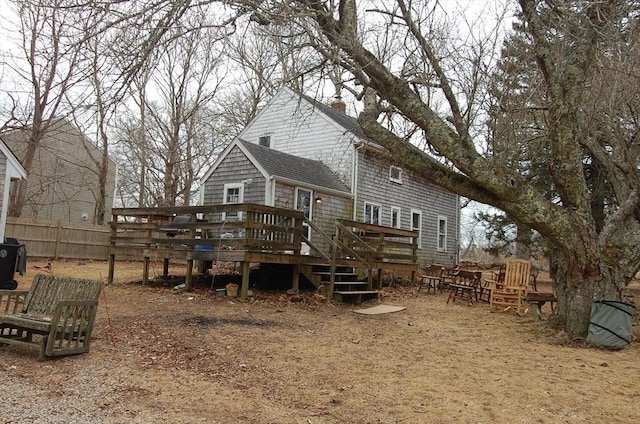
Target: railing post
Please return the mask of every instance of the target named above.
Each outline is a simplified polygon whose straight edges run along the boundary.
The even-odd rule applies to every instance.
[[[330,281],[328,293],[328,298],[333,300],[333,295],[335,287],[335,281],[336,263],[337,249],[335,244],[332,240],[330,247],[330,256],[331,260],[330,265]]]
[[[115,254],[109,251],[108,271],[107,284],[112,284],[114,279],[115,265]],[[115,238],[117,235],[117,225],[118,215],[112,215],[112,221],[110,231],[110,241],[109,245],[113,250],[115,247]]]

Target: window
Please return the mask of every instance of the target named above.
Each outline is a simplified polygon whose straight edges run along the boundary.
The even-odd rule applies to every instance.
[[[447,218],[443,216],[438,216],[437,243],[437,250],[445,252],[447,251]]]
[[[266,136],[260,136],[259,139],[259,145],[266,147],[270,147],[270,136],[268,135],[264,135]]]
[[[418,248],[421,248],[422,230],[421,231],[422,225],[422,212],[418,210],[413,210],[412,208],[411,215],[411,230],[413,231],[417,231],[418,233],[418,241],[417,239]]]
[[[365,202],[364,207],[364,222],[372,224],[380,225],[380,213],[381,205]]]
[[[224,185],[224,191],[223,204],[234,204],[243,202],[244,190],[244,184],[240,183],[230,183]],[[229,212],[223,214],[222,220],[231,219],[242,219],[241,212]]]
[[[390,181],[398,183],[402,183],[402,169],[398,167],[394,166],[391,166],[390,169],[389,173],[389,177]]]
[[[396,207],[391,207],[391,217],[390,226],[394,228],[400,228],[401,224],[400,223],[400,208]]]

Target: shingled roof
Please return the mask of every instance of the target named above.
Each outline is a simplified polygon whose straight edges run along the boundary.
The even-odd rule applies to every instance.
[[[238,139],[238,142],[245,148],[270,176],[280,177],[295,181],[346,193],[350,193],[349,188],[325,165],[321,162],[292,155],[253,143]]]

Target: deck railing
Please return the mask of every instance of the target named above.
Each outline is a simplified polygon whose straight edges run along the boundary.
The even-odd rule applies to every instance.
[[[187,287],[190,288],[193,260],[242,262],[248,274],[248,264],[252,262],[299,264],[302,242],[307,243],[315,253],[331,264],[332,276],[330,291],[333,292],[333,275],[339,260],[367,270],[369,287],[372,287],[373,269],[399,269],[406,270],[416,266],[418,232],[396,229],[354,221],[336,220],[335,235],[324,234],[313,222],[306,219],[302,211],[248,203],[236,204],[184,207],[136,208],[113,208],[109,254],[109,282],[113,281],[115,256],[142,257],[144,261],[143,281],[147,283],[150,258],[165,260],[164,276],[166,277],[169,259],[187,259]],[[306,221],[315,237],[322,239],[320,244],[329,247],[327,251],[320,251],[317,244],[303,236],[303,225]],[[249,286],[243,282],[243,291]]]
[[[211,206],[149,208],[123,208],[113,209],[113,220],[111,224],[111,252],[117,251],[121,248],[166,249],[174,251],[215,249],[260,252],[282,252],[286,251],[299,252],[301,243],[302,225],[304,214],[299,211],[248,203]],[[175,219],[182,216],[186,219]]]
[[[410,264],[415,264],[417,260],[418,240],[418,232],[347,220],[337,220],[336,229],[336,240],[349,247],[354,252],[365,258],[371,257],[371,262],[392,262]]]

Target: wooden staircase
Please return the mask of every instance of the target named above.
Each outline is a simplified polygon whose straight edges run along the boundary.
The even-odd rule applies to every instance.
[[[316,243],[303,235],[303,241],[308,244],[313,255],[302,259],[298,270],[310,281],[330,298],[339,302],[348,300],[357,302],[378,297],[379,291],[374,288],[373,272],[377,271],[377,286],[381,287],[382,273],[383,269],[411,272],[413,281],[417,267],[417,232],[397,229],[348,220],[336,220],[335,234],[330,236],[325,233],[305,217],[305,223],[311,227]]]
[[[358,273],[356,268],[352,266],[344,265],[337,266],[333,274],[333,290],[331,287],[331,264],[319,261],[317,257],[316,259],[300,266],[301,273],[319,289],[319,291],[327,295],[332,294],[332,299],[341,302],[345,302],[360,303],[364,300],[376,299],[379,295],[379,291],[370,286],[367,281],[358,280]]]

